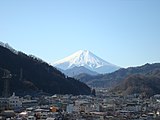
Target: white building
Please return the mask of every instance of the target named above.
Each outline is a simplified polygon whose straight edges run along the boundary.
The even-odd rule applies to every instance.
[[[85,107],[85,111],[86,113],[93,112],[99,112],[100,110],[100,105],[98,104],[93,103],[95,104],[87,104]]]
[[[13,109],[14,109],[22,107],[22,103],[21,99],[17,96],[16,97],[14,92],[12,96],[8,98],[9,103],[9,107]]]
[[[74,104],[68,104],[66,110],[67,113],[72,113],[74,110]]]

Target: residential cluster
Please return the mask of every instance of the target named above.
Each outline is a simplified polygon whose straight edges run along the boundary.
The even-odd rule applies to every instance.
[[[96,91],[96,96],[90,95],[92,96],[81,95],[77,96],[69,95],[56,95],[50,96],[42,95],[38,97],[33,97],[29,95],[27,95],[23,97],[16,96],[14,92],[12,96],[11,96],[7,98],[0,98],[0,120],[56,120],[160,120],[160,95],[155,95],[149,98],[145,98],[144,96],[138,95],[137,94],[125,96],[113,94],[114,93],[108,93],[108,91],[104,89],[100,89]]]

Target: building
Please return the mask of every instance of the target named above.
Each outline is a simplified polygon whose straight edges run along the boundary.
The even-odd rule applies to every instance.
[[[16,97],[14,92],[12,96],[8,98],[9,106],[11,109],[15,109],[20,108],[22,107],[22,103],[21,99],[17,96]]]
[[[0,98],[0,111],[7,109],[9,109],[9,103],[8,98]]]

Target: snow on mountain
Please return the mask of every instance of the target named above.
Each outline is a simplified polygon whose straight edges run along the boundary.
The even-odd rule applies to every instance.
[[[119,69],[121,67],[119,67],[108,62],[98,57],[91,52],[87,50],[79,50],[79,51],[63,59],[53,63],[52,65],[58,68],[65,70],[70,69],[76,66],[78,67],[82,66],[85,67],[90,70],[94,71],[98,73],[109,73]]]

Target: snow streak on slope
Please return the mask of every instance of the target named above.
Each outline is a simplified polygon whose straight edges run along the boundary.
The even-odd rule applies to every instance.
[[[93,71],[95,71],[99,73],[105,73],[110,72],[110,66],[111,68],[111,72],[117,70],[119,67],[116,66],[108,62],[107,62],[100,58],[95,55],[89,51],[87,50],[79,50],[79,51],[65,58],[54,63],[53,62],[53,66],[57,67],[64,70],[70,69],[76,66],[78,67],[83,66]],[[108,70],[102,70],[103,67],[107,67]],[[96,71],[99,69],[105,72]],[[114,69],[116,70],[113,70]]]

